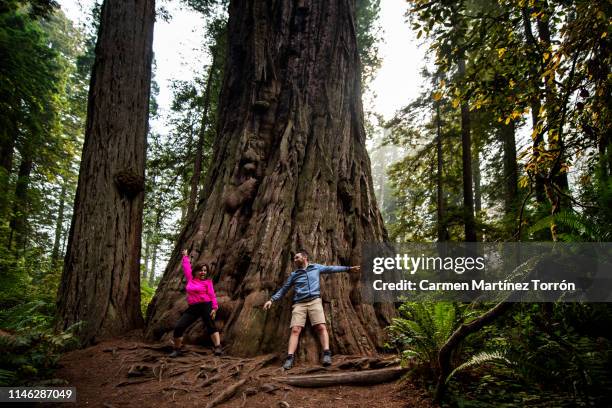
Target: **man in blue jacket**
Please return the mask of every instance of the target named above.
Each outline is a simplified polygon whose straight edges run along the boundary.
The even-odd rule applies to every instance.
[[[294,355],[301,331],[305,325],[307,315],[310,320],[312,326],[318,333],[323,350],[323,357],[322,362],[325,367],[331,365],[331,352],[329,348],[329,339],[326,327],[324,313],[320,293],[320,273],[355,272],[360,270],[360,266],[327,266],[308,262],[308,255],[306,251],[301,250],[295,254],[293,261],[297,269],[292,272],[282,287],[263,306],[264,310],[268,310],[272,305],[283,297],[293,285],[294,291],[291,321],[290,325],[291,331],[288,348],[288,355],[283,367],[286,371],[294,365]]]

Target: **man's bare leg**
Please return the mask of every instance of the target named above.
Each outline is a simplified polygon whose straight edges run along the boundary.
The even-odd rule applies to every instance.
[[[323,350],[323,357],[322,362],[324,366],[328,366],[332,364],[331,359],[331,353],[329,349],[329,338],[326,326],[323,322],[322,324],[318,324],[314,326],[314,327],[318,334]]]
[[[296,351],[299,340],[299,337],[302,330],[302,326],[293,326],[291,329],[291,334],[289,340],[288,349],[288,353],[289,355],[293,355]]]
[[[328,333],[326,328],[326,324],[322,323],[323,324],[318,324],[314,326],[314,327],[318,334],[322,348],[325,352],[325,350],[329,350],[329,338]]]
[[[294,354],[297,348],[298,343],[300,334],[303,326],[291,326],[291,332],[289,340],[288,351],[288,355],[283,367],[286,371],[293,367],[294,359]]]

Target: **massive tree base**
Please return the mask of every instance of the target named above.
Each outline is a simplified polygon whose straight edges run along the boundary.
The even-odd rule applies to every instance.
[[[183,231],[148,312],[146,333],[150,339],[166,337],[185,308],[184,282],[179,265],[179,250],[185,247],[195,253],[192,261],[207,260],[213,265],[213,275],[220,305],[218,319],[223,329],[222,336],[231,353],[248,356],[285,349],[288,337],[291,308],[290,294],[266,313],[261,307],[282,284],[292,269],[292,254],[301,248],[310,251],[310,262],[346,265],[360,264],[363,242],[380,242],[387,236],[375,199],[363,124],[358,53],[356,45],[353,1],[255,1],[231,1],[229,12],[229,43],[227,67],[220,100],[219,125],[212,164],[198,208]],[[359,276],[343,273],[322,277],[322,295],[333,351],[342,354],[372,354],[384,344],[384,329],[394,314],[394,306],[364,304],[361,298]],[[318,342],[307,326],[300,344],[299,357],[312,361],[319,360]],[[187,341],[200,341],[204,336],[199,324],[187,334]]]

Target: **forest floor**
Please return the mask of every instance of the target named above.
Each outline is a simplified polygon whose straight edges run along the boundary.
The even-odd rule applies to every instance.
[[[406,381],[395,381],[373,385],[340,385],[312,388],[287,385],[286,381],[299,376],[316,376],[320,379],[320,374],[359,376],[373,372],[380,373],[398,368],[394,356],[380,356],[376,358],[359,356],[334,356],[333,366],[325,368],[318,365],[297,364],[292,370],[285,372],[281,367],[283,354],[272,354],[250,358],[241,358],[227,355],[219,357],[213,355],[211,349],[195,346],[187,346],[184,355],[173,359],[167,357],[171,349],[170,345],[143,342],[136,334],[122,338],[103,342],[91,347],[66,353],[60,360],[60,366],[55,376],[66,381],[68,386],[76,387],[78,407],[241,407],[268,408],[273,407],[296,408],[383,407],[387,408],[430,407],[435,406],[421,389]]]

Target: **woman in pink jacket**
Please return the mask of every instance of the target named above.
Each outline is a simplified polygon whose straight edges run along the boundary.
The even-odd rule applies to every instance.
[[[218,305],[212,282],[207,276],[210,270],[206,263],[199,263],[195,265],[195,275],[192,275],[192,270],[187,250],[182,250],[182,266],[187,282],[186,286],[187,300],[189,306],[182,315],[175,327],[174,332],[174,350],[169,357],[176,357],[180,355],[184,331],[199,318],[201,318],[207,331],[210,335],[215,347],[214,351],[215,355],[223,355],[220,343],[220,335],[215,325],[214,321]]]

